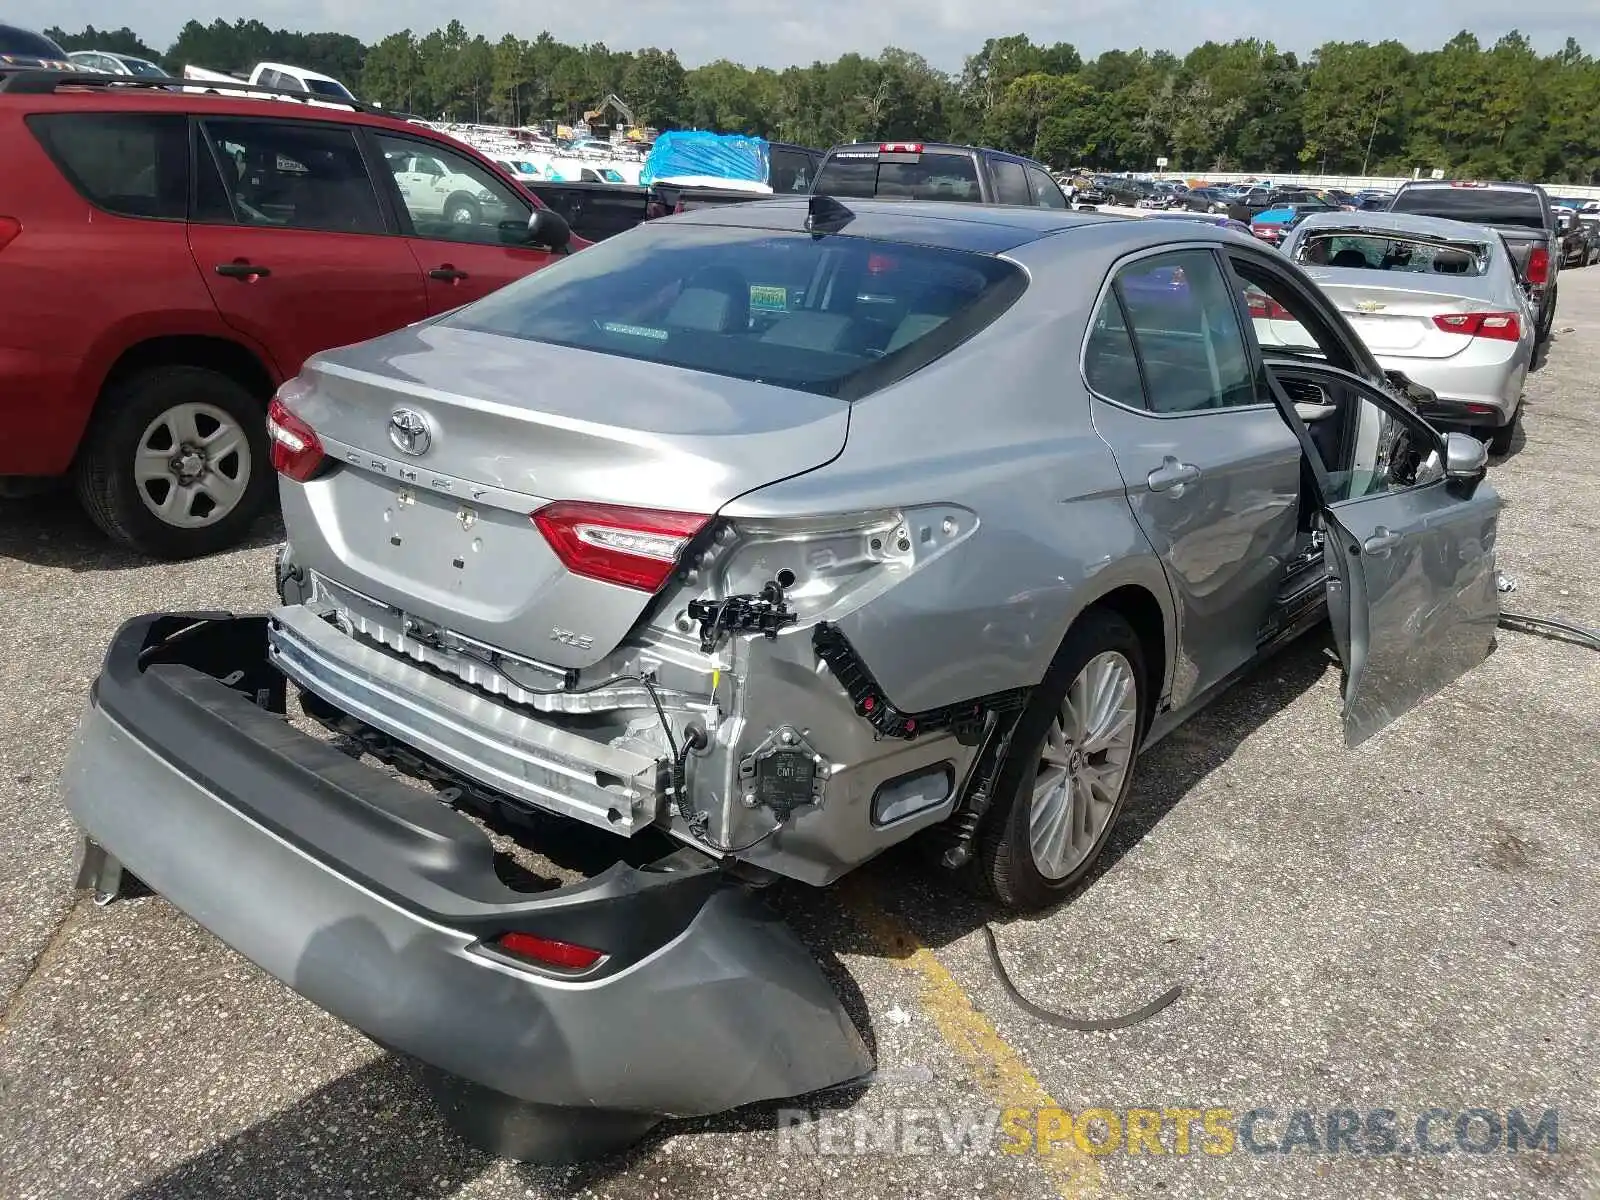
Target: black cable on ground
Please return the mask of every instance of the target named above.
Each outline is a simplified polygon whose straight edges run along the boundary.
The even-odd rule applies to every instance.
[[[1013,1001],[1031,1016],[1045,1024],[1064,1029],[1087,1032],[1112,1031],[1127,1028],[1142,1022],[1169,1006],[1183,994],[1182,985],[1176,985],[1141,1007],[1121,1016],[1099,1019],[1076,1017],[1044,1009],[1023,996],[1010,977],[1001,958],[997,940],[991,927],[985,924],[984,929],[992,965],[1002,987]]]
[[[1537,617],[1502,610],[1499,620],[1501,626],[1517,632],[1522,632],[1588,647],[1600,651],[1600,631],[1556,619]]]

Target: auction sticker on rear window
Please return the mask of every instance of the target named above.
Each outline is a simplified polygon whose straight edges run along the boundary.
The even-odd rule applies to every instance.
[[[612,322],[604,322],[601,327],[605,332],[623,335],[663,341],[668,339],[668,332],[663,329]]]
[[[767,311],[786,312],[788,308],[788,288],[778,285],[750,285],[750,303],[752,308]]]

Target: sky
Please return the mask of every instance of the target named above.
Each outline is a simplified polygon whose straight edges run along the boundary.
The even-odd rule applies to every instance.
[[[407,26],[420,34],[457,18],[474,34],[534,36],[544,29],[566,43],[602,42],[616,50],[654,45],[674,50],[688,67],[721,58],[774,67],[832,59],[852,50],[873,56],[888,44],[917,52],[941,69],[954,70],[988,38],[1026,32],[1036,43],[1072,42],[1087,58],[1111,48],[1167,49],[1181,54],[1203,41],[1255,36],[1302,53],[1325,41],[1395,38],[1417,49],[1436,47],[1465,27],[1488,43],[1515,26],[1544,51],[1559,49],[1570,35],[1592,53],[1600,53],[1600,0],[1528,0],[1513,6],[1497,0],[1340,0],[1296,6],[1235,0],[847,0],[585,0],[573,3],[535,4],[520,0],[471,0],[454,7],[431,0],[213,0],[192,7],[180,0],[9,0],[6,20],[37,29],[53,24],[75,32],[89,23],[101,28],[131,27],[158,50],[165,50],[190,14],[206,21],[254,17],[275,28],[346,32],[370,43]]]

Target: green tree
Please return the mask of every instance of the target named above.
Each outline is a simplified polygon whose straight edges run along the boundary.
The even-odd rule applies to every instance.
[[[366,54],[361,76],[361,91],[364,96],[385,106],[411,112],[418,107],[424,81],[424,74],[418,45],[411,31],[405,30],[385,37]]]
[[[688,105],[685,71],[674,52],[648,48],[638,52],[627,67],[622,77],[621,94],[640,123],[665,128],[681,123]]]

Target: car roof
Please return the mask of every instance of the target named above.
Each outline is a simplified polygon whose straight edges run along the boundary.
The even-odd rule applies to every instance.
[[[1419,214],[1359,211],[1355,212],[1328,212],[1313,214],[1300,225],[1301,233],[1327,228],[1355,228],[1403,235],[1412,234],[1430,237],[1491,242],[1498,239],[1494,231],[1482,225]]]
[[[826,153],[847,152],[880,151],[884,145],[920,145],[922,153],[945,153],[980,154],[990,157],[1043,167],[1044,165],[1037,160],[1016,154],[987,147],[925,141],[914,139],[886,140],[837,144]]]
[[[30,29],[0,22],[0,39],[9,39],[27,46],[27,49],[14,49],[6,51],[0,46],[0,52],[7,52],[25,57],[39,55],[55,60],[65,58],[67,52],[49,37]]]
[[[219,94],[179,89],[211,87],[206,80],[154,80],[139,84],[118,76],[116,83],[100,83],[107,77],[90,75],[87,85],[75,88],[72,75],[62,72],[55,91],[18,90],[9,92],[0,86],[0,103],[11,101],[33,111],[75,110],[109,112],[166,112],[202,115],[304,120],[366,125],[394,132],[409,132],[454,147],[458,144],[395,114],[381,112],[334,97],[315,96],[316,103],[308,103],[304,95],[251,87],[241,81],[237,91]],[[292,109],[274,96],[291,97]],[[26,74],[44,76],[45,71]]]
[[[1431,190],[1458,189],[1485,190],[1490,189],[1528,191],[1544,195],[1545,190],[1542,186],[1524,181],[1409,180],[1402,184],[1400,190]]]
[[[314,79],[322,81],[339,83],[340,81],[328,75],[293,65],[270,62],[261,62],[256,65],[261,68],[277,71],[304,79]]]
[[[840,234],[980,253],[1000,254],[1059,234],[1091,234],[1103,239],[1138,241],[1153,228],[1141,219],[1105,214],[1013,206],[958,204],[934,201],[847,199],[840,201],[852,216],[847,223],[829,227]],[[807,197],[783,198],[698,209],[653,220],[644,228],[670,226],[729,227],[803,233],[811,202]],[[1226,231],[1198,222],[1171,222],[1160,227],[1162,240],[1214,240]]]

